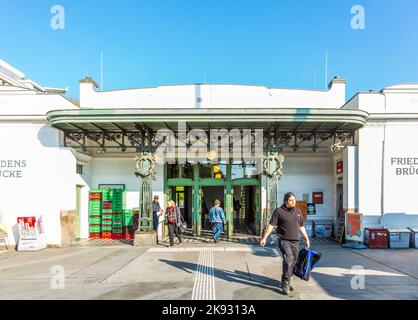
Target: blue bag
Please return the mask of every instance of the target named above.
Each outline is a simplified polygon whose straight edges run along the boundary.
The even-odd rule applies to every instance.
[[[298,256],[298,259],[294,268],[294,275],[302,279],[303,280],[308,281],[310,277],[311,272],[317,264],[321,257],[321,253],[312,250],[305,247],[305,248],[301,249]]]

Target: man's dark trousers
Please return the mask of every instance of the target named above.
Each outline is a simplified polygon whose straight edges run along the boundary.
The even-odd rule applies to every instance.
[[[282,282],[289,283],[291,278],[293,274],[294,267],[297,261],[299,249],[299,241],[290,241],[279,239],[278,238],[279,248],[283,257],[283,269]]]

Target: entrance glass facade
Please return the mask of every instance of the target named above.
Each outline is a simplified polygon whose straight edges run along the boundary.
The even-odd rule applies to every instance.
[[[174,200],[180,208],[188,225],[196,236],[200,236],[203,230],[210,230],[209,211],[215,199],[219,199],[226,216],[227,224],[224,231],[228,236],[232,236],[234,232],[260,234],[259,225],[261,217],[261,174],[257,173],[255,160],[248,162],[232,162],[208,163],[165,164],[165,174],[164,185],[166,200]],[[239,201],[243,203],[242,212],[237,215],[237,205]]]

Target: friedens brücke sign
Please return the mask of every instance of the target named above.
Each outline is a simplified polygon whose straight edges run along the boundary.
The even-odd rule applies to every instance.
[[[24,173],[23,169],[27,167],[27,160],[6,160],[0,159],[0,179],[18,179],[23,177],[23,173]]]
[[[416,156],[415,158],[411,157],[392,157],[391,160],[391,166],[394,166],[396,175],[417,175],[418,177],[418,159]]]

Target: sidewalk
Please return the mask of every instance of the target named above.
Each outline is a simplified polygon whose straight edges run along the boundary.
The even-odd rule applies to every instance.
[[[323,257],[308,283],[299,279],[294,280],[295,291],[294,297],[287,297],[280,294],[281,258],[275,243],[271,241],[268,247],[262,248],[255,244],[244,244],[231,242],[209,243],[184,243],[170,247],[159,245],[154,247],[140,248],[121,243],[97,246],[92,246],[87,242],[74,247],[62,249],[47,249],[37,252],[19,252],[11,251],[0,255],[0,299],[170,299],[179,300],[202,299],[231,300],[251,299],[258,300],[337,299],[418,299],[418,250],[413,249],[399,250],[359,250],[345,249],[335,244],[326,244],[314,243],[313,248],[321,252]],[[357,265],[364,267],[364,289],[354,290],[351,285],[354,275],[351,268]],[[65,289],[53,289],[58,277],[57,270],[65,270]]]

